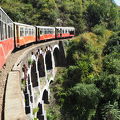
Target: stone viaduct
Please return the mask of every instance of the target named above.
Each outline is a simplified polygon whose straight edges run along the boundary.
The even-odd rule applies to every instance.
[[[44,104],[48,104],[49,103],[49,99],[50,91],[49,86],[51,82],[54,78],[56,73],[56,67],[65,65],[65,56],[63,44],[62,40],[58,41],[58,40],[47,43],[41,44],[37,44],[37,47],[32,48],[26,51],[19,57],[17,62],[16,62],[8,76],[7,83],[5,99],[4,118],[6,120],[34,120],[32,119],[36,118],[39,120],[47,120],[46,116],[46,112],[44,109]]]

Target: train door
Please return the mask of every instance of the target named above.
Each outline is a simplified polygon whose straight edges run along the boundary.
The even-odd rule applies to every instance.
[[[14,23],[14,37],[15,47],[19,47],[19,29],[18,25],[15,25]]]
[[[57,40],[58,31],[57,27],[56,29],[55,27],[55,37]]]
[[[36,37],[36,41],[38,41],[38,29],[39,28],[35,27],[36,29],[36,33],[35,31]]]

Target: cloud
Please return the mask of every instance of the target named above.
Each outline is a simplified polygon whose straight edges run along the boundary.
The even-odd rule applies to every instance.
[[[120,0],[114,0],[116,4],[120,6]]]

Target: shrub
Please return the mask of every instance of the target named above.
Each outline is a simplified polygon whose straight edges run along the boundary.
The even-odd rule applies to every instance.
[[[110,54],[106,56],[105,57],[103,61],[103,70],[109,72],[111,74],[118,74],[119,76],[120,72],[120,53],[114,53]]]
[[[106,29],[105,26],[101,25],[97,25],[99,24],[95,25],[92,29],[92,32],[96,34],[97,35],[103,36]]]

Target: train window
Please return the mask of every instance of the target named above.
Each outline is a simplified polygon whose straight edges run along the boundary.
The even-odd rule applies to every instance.
[[[53,35],[55,32],[53,28],[53,30]]]
[[[67,30],[65,30],[65,33],[67,33]]]
[[[8,36],[9,38],[13,37],[13,32],[12,25],[9,25],[8,28]]]
[[[0,20],[2,16],[1,17],[2,11],[0,9]]]
[[[49,29],[46,29],[46,34],[50,33],[49,32]]]
[[[52,34],[52,29],[50,29],[50,34]]]
[[[20,30],[20,36],[24,36],[24,28],[21,27]]]
[[[7,25],[5,23],[5,39],[7,39]]]
[[[32,35],[34,35],[34,29],[32,29]]]
[[[53,28],[52,30],[51,28],[51,34],[55,33],[54,32]]]
[[[31,29],[31,35],[33,35],[33,29]]]
[[[2,32],[1,25],[1,20],[0,23],[0,42],[1,40],[1,36]]]
[[[49,34],[53,33],[52,32],[52,29],[49,29]]]
[[[12,37],[12,26],[10,26],[10,37]]]
[[[50,29],[48,29],[48,34],[50,34]]]
[[[45,29],[45,34],[47,34],[47,29]]]
[[[44,30],[44,34],[47,34],[47,32],[45,28]]]
[[[10,38],[11,37],[10,32],[10,26],[8,24],[8,38]]]
[[[51,34],[51,29],[49,29],[48,34]]]
[[[43,32],[43,29],[40,29],[40,34],[44,33]]]
[[[52,34],[52,29],[50,29],[50,34]]]
[[[29,27],[29,36],[31,36],[31,29]]]
[[[47,30],[46,33],[47,34],[49,34],[49,29],[45,29]]]
[[[47,34],[49,34],[50,30],[51,29],[47,29]]]
[[[47,34],[49,34],[49,29],[47,29]]]
[[[62,33],[64,33],[64,30],[62,30]]]
[[[5,23],[3,23],[3,34],[2,35],[4,36],[2,37],[4,41],[6,35],[5,28]]]
[[[3,22],[1,20],[1,26],[0,24],[1,28],[1,40],[5,39],[4,38],[3,32],[4,34],[3,29]]]
[[[14,33],[12,24],[11,27],[11,37],[13,37],[13,33]]]
[[[25,36],[28,36],[28,28],[25,28]]]
[[[12,26],[12,37],[14,37],[14,30]]]

